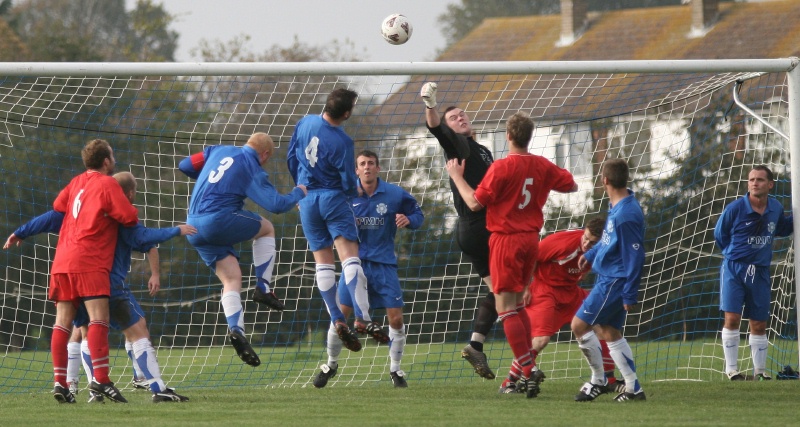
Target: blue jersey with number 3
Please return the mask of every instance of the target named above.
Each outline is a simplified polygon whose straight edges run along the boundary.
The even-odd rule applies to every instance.
[[[321,116],[312,115],[305,117],[298,122],[291,139],[287,155],[287,164],[296,184],[305,184],[309,191],[324,189],[342,191],[349,196],[356,196],[356,184],[354,142],[339,126],[334,126],[329,123]]]
[[[245,198],[249,198],[264,209],[273,213],[284,213],[291,209],[304,195],[301,189],[297,188],[287,195],[281,195],[268,180],[268,175],[262,168],[256,151],[248,146],[241,147],[221,145],[206,148],[203,152],[203,164],[199,171],[195,170],[190,156],[183,160],[178,167],[188,176],[197,179],[192,194],[188,215],[196,215],[220,212],[238,211],[243,208]]]

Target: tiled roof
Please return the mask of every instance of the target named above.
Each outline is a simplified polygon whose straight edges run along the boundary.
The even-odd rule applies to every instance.
[[[800,0],[749,3],[721,3],[719,20],[701,37],[691,37],[691,7],[687,5],[655,8],[631,9],[589,14],[589,23],[584,33],[571,45],[558,47],[561,31],[561,16],[555,15],[488,19],[441,55],[438,61],[544,61],[759,58],[772,58],[800,56]],[[676,87],[685,87],[687,82],[678,80],[681,76],[640,76],[620,86],[602,84],[603,76],[570,76],[568,81],[562,82],[567,76],[542,76],[537,80],[525,79],[497,81],[495,76],[437,76],[442,106],[457,105],[468,111],[478,112],[472,120],[477,122],[502,120],[508,110],[526,109],[534,117],[549,117],[558,118],[601,117],[648,106],[649,100],[666,95],[673,81]],[[417,126],[425,121],[417,91],[428,77],[417,76],[374,111],[381,125],[398,126]],[[528,93],[524,101],[517,95],[520,91]]]

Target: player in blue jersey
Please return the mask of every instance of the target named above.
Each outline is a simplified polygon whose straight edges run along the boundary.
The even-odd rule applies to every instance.
[[[390,378],[396,388],[407,388],[405,374],[400,368],[406,340],[406,335],[403,320],[403,293],[399,283],[394,242],[398,227],[416,229],[421,226],[424,216],[415,198],[400,187],[378,179],[380,169],[377,153],[365,149],[356,157],[356,168],[359,179],[359,196],[352,199],[351,204],[356,216],[360,239],[359,254],[364,272],[367,278],[370,309],[385,308],[389,323]],[[328,361],[314,379],[314,387],[323,388],[330,378],[336,375],[338,368],[338,359],[343,343],[338,337],[335,330],[331,328],[328,333],[327,342]],[[347,283],[342,275],[338,290],[340,308],[346,319],[354,311],[354,303],[347,287],[356,285]]]
[[[181,402],[189,399],[176,393],[174,389],[167,387],[162,378],[143,312],[125,280],[131,265],[131,256],[133,250],[147,254],[152,259],[151,266],[158,261],[157,245],[179,235],[190,235],[196,233],[196,229],[189,225],[181,225],[167,228],[149,229],[138,223],[132,227],[119,227],[118,236],[110,277],[111,291],[109,303],[110,309],[110,326],[122,331],[126,339],[126,348],[129,344],[133,348],[129,355],[135,369],[141,373],[153,394],[153,402]],[[16,230],[9,238],[4,246],[4,250],[29,237],[42,233],[58,233],[64,219],[64,212],[50,211],[33,219]],[[119,182],[125,195],[133,202],[136,190],[136,184],[133,175],[128,172],[121,172],[113,176]],[[86,336],[89,319],[85,306],[81,305],[78,309],[73,324],[76,330],[82,330],[82,337]],[[83,340],[82,345],[83,360],[88,379],[91,380],[93,369],[87,341]],[[154,296],[160,287],[160,281],[152,279],[148,283],[150,294]],[[91,390],[89,402],[103,402],[103,396]],[[70,358],[69,363],[77,366],[78,360]]]
[[[766,334],[766,323],[770,315],[770,265],[772,258],[772,245],[775,237],[785,237],[793,233],[793,215],[785,216],[780,202],[768,194],[774,186],[774,177],[772,171],[764,165],[757,165],[748,173],[748,193],[726,206],[715,227],[714,237],[724,256],[721,268],[720,310],[724,312],[724,324],[721,334],[725,363],[725,371],[731,381],[745,380],[745,375],[738,370],[738,353],[740,338],[740,324],[742,317],[749,318],[749,343],[753,365],[755,380],[771,380],[766,371],[767,350],[769,344]]]
[[[224,145],[212,146],[181,161],[179,169],[196,182],[191,197],[187,222],[197,227],[199,233],[189,237],[189,241],[195,248],[203,260],[216,274],[223,286],[221,303],[229,328],[228,339],[244,362],[254,367],[260,365],[260,360],[245,336],[243,310],[241,298],[242,274],[234,245],[253,239],[253,258],[257,282],[252,299],[278,311],[283,310],[283,304],[270,289],[275,258],[275,231],[272,223],[258,214],[243,209],[245,199],[249,198],[271,213],[283,213],[289,211],[305,196],[306,186],[299,185],[286,195],[281,195],[270,182],[262,165],[274,154],[274,142],[267,134],[259,132],[252,135],[243,147]]]
[[[368,333],[379,341],[388,342],[389,338],[378,324],[372,321],[369,312],[367,282],[359,257],[358,233],[354,213],[349,201],[357,195],[357,179],[355,171],[354,142],[340,126],[351,117],[357,96],[356,92],[339,87],[328,95],[322,115],[309,115],[299,121],[292,136],[287,157],[288,167],[296,183],[307,185],[309,195],[300,202],[300,217],[303,230],[316,264],[316,282],[331,318],[331,325],[348,350],[360,352],[361,344],[357,336],[350,330],[338,305],[333,249],[334,245],[342,264],[342,274],[355,306],[355,331]]]
[[[646,396],[638,380],[631,347],[621,333],[627,312],[638,303],[638,292],[645,255],[644,242],[644,214],[633,192],[627,188],[629,177],[629,168],[624,159],[613,159],[605,162],[602,169],[602,182],[608,195],[610,207],[601,241],[579,258],[579,268],[584,269],[590,262],[596,277],[595,285],[573,318],[571,328],[592,371],[591,380],[583,385],[579,393],[575,397],[575,401],[590,401],[610,390],[604,373],[600,339],[607,341],[610,355],[625,380],[625,389],[613,399],[619,402],[646,400]]]

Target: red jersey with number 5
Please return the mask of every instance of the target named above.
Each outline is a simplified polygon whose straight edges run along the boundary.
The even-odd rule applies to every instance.
[[[542,156],[530,154],[510,154],[505,158],[494,162],[475,191],[475,199],[487,209],[487,228],[490,232],[508,234],[522,232],[538,232],[544,223],[542,208],[551,190],[562,192],[571,192],[576,183],[570,172],[557,166]]]
[[[59,194],[53,204],[54,210],[66,214],[60,231],[51,273],[79,273],[100,271],[110,273],[117,239],[119,225],[132,226],[138,222],[138,212],[125,195],[119,184],[113,177],[94,171],[87,171],[74,178]]]

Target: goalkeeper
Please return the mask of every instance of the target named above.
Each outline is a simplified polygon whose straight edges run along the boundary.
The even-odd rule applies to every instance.
[[[462,357],[472,365],[478,375],[487,379],[494,379],[495,375],[489,366],[483,347],[486,338],[498,318],[489,265],[489,232],[486,227],[486,210],[473,211],[469,208],[451,178],[450,184],[458,219],[456,227],[456,242],[468,260],[472,263],[474,270],[488,287],[489,291],[478,307],[470,342],[462,351]],[[437,109],[436,95],[438,87],[436,82],[428,82],[421,87],[421,96],[426,107],[425,113],[427,129],[435,136],[443,150],[447,160],[457,159],[466,163],[463,177],[471,188],[477,188],[494,160],[490,150],[475,141],[470,120],[465,111],[453,106],[446,108],[441,117]]]

